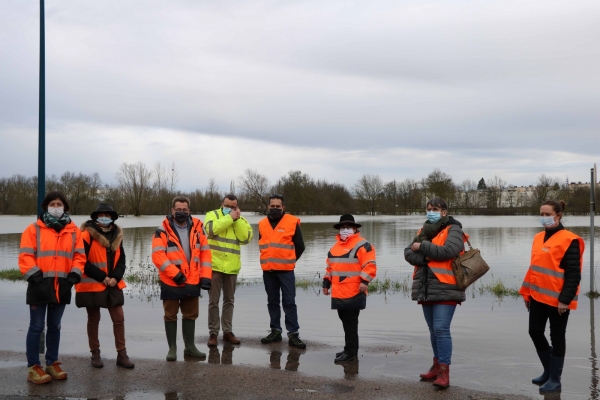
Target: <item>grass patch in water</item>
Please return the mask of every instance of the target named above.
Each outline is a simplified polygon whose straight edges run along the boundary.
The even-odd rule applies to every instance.
[[[370,282],[368,289],[370,294],[388,294],[399,293],[408,294],[411,289],[410,279],[410,275],[406,276],[403,281],[397,280],[393,280],[384,275],[383,279],[376,278]]]
[[[482,285],[479,289],[480,295],[488,293],[493,295],[501,299],[506,296],[510,296],[511,297],[516,298],[520,297],[519,290],[516,288],[510,288],[506,286],[500,279],[497,279],[488,284]]]
[[[597,291],[590,291],[584,294],[591,299],[596,299],[600,297],[600,293]]]
[[[24,279],[23,275],[21,274],[20,269],[16,268],[12,268],[14,269],[2,270],[0,272],[0,280],[5,280],[14,282],[19,281],[23,281]]]

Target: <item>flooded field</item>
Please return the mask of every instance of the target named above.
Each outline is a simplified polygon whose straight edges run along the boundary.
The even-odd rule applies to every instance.
[[[373,294],[369,297],[366,310],[361,312],[359,330],[361,345],[359,362],[345,367],[333,364],[334,353],[343,348],[343,330],[335,312],[330,309],[330,298],[322,295],[314,288],[298,289],[297,299],[301,337],[308,343],[308,349],[300,351],[289,349],[286,341],[273,345],[261,345],[258,339],[266,334],[269,324],[265,293],[260,283],[238,287],[233,331],[243,340],[240,346],[220,345],[210,352],[205,345],[207,338],[207,296],[201,299],[201,313],[197,323],[197,341],[201,350],[207,352],[207,363],[254,365],[296,373],[337,377],[341,379],[395,379],[418,380],[418,374],[428,369],[432,358],[426,325],[420,308],[402,292],[394,294]],[[540,369],[535,350],[527,333],[528,314],[520,298],[500,297],[480,292],[477,288],[470,291],[466,302],[458,308],[453,321],[454,352],[451,376],[452,385],[499,393],[527,395],[540,398],[530,380]],[[532,237],[541,230],[536,217],[459,217],[474,246],[479,248],[492,269],[476,286],[501,279],[507,287],[518,287],[527,268]],[[599,399],[595,335],[595,302],[581,295],[578,309],[571,314],[567,331],[567,350],[563,382],[562,399]],[[125,306],[127,346],[132,360],[141,358],[163,360],[167,350],[162,321],[162,304],[157,297],[141,292],[138,285],[129,285]],[[361,217],[357,218],[364,236],[377,248],[378,276],[404,280],[413,270],[403,259],[403,250],[423,221],[423,217]],[[24,352],[28,315],[25,299],[26,283],[0,282],[0,349]],[[333,242],[335,231],[330,227],[339,217],[304,217],[302,227],[307,249],[297,266],[297,275],[311,279],[324,271],[326,252]],[[121,218],[118,223],[125,228],[125,247],[130,271],[147,268],[150,274],[151,235],[163,218],[157,217],[129,218]],[[71,305],[63,317],[61,353],[87,355],[86,312]],[[0,269],[16,268],[20,233],[33,218],[2,216],[0,222]],[[255,240],[242,250],[243,266],[240,277],[251,283],[262,276],[258,261],[258,244]],[[112,328],[107,313],[103,313],[100,338],[104,355],[114,358]],[[565,225],[583,237],[589,248],[589,219],[584,217],[565,217]],[[586,255],[582,293],[589,291],[589,251]],[[254,228],[261,217],[248,216]],[[74,217],[78,224],[86,217]],[[180,361],[184,346],[180,343]],[[596,247],[600,245],[597,234]]]

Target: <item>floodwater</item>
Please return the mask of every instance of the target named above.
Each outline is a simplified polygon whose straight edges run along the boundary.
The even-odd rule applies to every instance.
[[[314,375],[334,376],[343,379],[397,379],[418,380],[418,374],[429,369],[432,357],[426,325],[419,306],[402,293],[369,296],[367,309],[361,313],[359,330],[361,345],[359,362],[346,366],[333,365],[334,353],[343,348],[343,330],[335,312],[330,309],[330,299],[312,288],[306,290],[298,289],[297,299],[301,336],[309,348],[301,351],[289,348],[286,342],[262,346],[258,339],[268,333],[269,321],[264,290],[260,284],[238,287],[233,331],[242,339],[242,346],[220,345],[209,352],[206,344],[207,297],[202,298],[196,335],[199,348],[207,354],[207,363],[255,365]],[[454,345],[451,377],[453,385],[493,392],[541,397],[529,380],[540,373],[539,361],[527,332],[528,315],[521,299],[499,298],[478,292],[470,289],[467,301],[457,309],[452,326]],[[527,268],[532,237],[541,230],[536,216],[498,217],[458,216],[474,246],[480,249],[492,269],[476,286],[501,278],[507,287],[518,287]],[[567,333],[567,355],[563,377],[562,399],[600,399],[595,344],[595,302],[581,295],[578,310],[571,313]],[[362,234],[377,248],[378,276],[403,280],[413,269],[403,260],[403,251],[424,219],[418,216],[378,217],[359,217]],[[164,359],[167,349],[162,320],[162,304],[158,298],[139,291],[135,285],[129,285],[125,308],[128,352],[132,358]],[[0,350],[24,351],[28,317],[25,301],[26,283],[0,283]],[[297,265],[297,274],[309,278],[324,273],[326,251],[332,245],[335,232],[330,226],[340,217],[304,217],[302,227],[307,249]],[[129,218],[117,221],[125,228],[128,268],[150,268],[151,234],[161,221],[160,217]],[[87,354],[86,311],[70,306],[65,313],[62,326],[61,354]],[[0,269],[16,268],[20,233],[34,217],[2,217],[0,221]],[[242,250],[243,266],[240,278],[253,280],[262,276],[258,260],[258,244],[256,239]],[[584,238],[589,250],[589,217],[564,217],[565,225]],[[109,315],[104,312],[100,338],[104,355],[112,357],[113,340]],[[589,252],[585,254],[582,294],[589,289]],[[255,229],[260,216],[247,216]],[[86,217],[73,217],[78,224]],[[594,245],[600,245],[597,232]],[[180,342],[180,360],[183,347]]]

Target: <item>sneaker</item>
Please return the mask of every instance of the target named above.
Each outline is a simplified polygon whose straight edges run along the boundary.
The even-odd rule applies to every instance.
[[[62,380],[67,379],[67,374],[66,372],[62,370],[60,366],[61,362],[55,361],[52,365],[46,366],[45,370],[47,374],[48,374],[55,380]]]
[[[52,380],[52,377],[45,372],[40,365],[34,365],[28,368],[28,372],[27,381],[37,384],[41,384],[49,382]]]
[[[270,334],[263,338],[261,338],[261,343],[266,344],[276,342],[281,342],[282,340],[281,332],[277,330],[272,330]]]
[[[292,346],[297,348],[302,349],[306,348],[306,344],[299,338],[299,333],[294,333],[296,334],[290,334],[289,337],[289,343],[288,341],[289,346]]]

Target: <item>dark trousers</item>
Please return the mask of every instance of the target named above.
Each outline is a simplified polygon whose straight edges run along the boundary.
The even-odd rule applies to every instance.
[[[360,310],[338,310],[338,316],[342,322],[345,335],[345,343],[344,352],[353,355],[357,355],[359,347],[358,324],[358,319]]]
[[[115,339],[115,346],[117,351],[126,350],[125,341],[124,316],[123,308],[120,304],[119,306],[108,307],[107,309],[113,323],[113,331]],[[88,318],[87,328],[89,345],[91,351],[96,350],[100,348],[99,335],[99,323],[101,318],[100,307],[86,307]]]
[[[273,272],[263,271],[263,279],[265,288],[268,298],[268,309],[270,316],[270,326],[271,330],[277,330],[282,332],[281,323],[281,314],[280,301],[282,304],[285,315],[285,324],[288,334],[298,333],[299,329],[297,309],[295,302],[295,276],[293,271],[289,271]]]
[[[536,348],[537,352],[544,352],[548,350],[550,346],[545,335],[545,329],[547,321],[550,320],[550,336],[553,348],[552,352],[552,356],[557,357],[564,357],[566,349],[566,329],[570,310],[568,310],[561,315],[558,314],[558,308],[542,303],[536,301],[532,298],[530,302],[529,317],[529,334]]]

